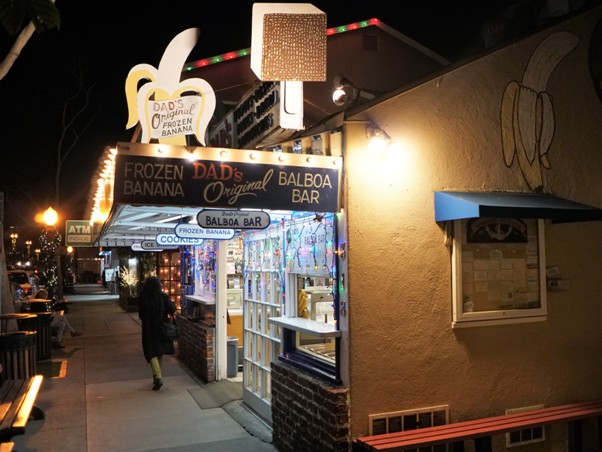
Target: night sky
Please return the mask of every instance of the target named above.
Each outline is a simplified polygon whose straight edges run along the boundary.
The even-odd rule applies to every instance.
[[[56,0],[62,20],[60,31],[48,31],[33,36],[5,78],[0,81],[0,128],[3,137],[0,170],[0,189],[5,190],[5,208],[4,229],[14,225],[23,239],[28,235],[35,240],[40,229],[33,221],[34,216],[52,204],[58,144],[63,139],[63,150],[71,149],[62,168],[60,206],[63,225],[65,219],[83,219],[92,176],[105,146],[112,146],[119,141],[130,141],[134,129],[126,130],[127,113],[124,86],[128,71],[136,64],[147,63],[156,66],[170,40],[184,29],[195,27],[201,29],[201,36],[189,59],[196,60],[250,47],[251,31],[252,1],[222,1],[210,2],[173,0],[169,2],[119,1],[110,0],[95,4],[72,0]],[[482,49],[481,24],[484,19],[501,14],[511,5],[521,4],[527,15],[537,0],[508,1],[492,0],[349,1],[337,2],[332,0],[309,2],[326,13],[328,27],[343,25],[374,17],[454,62]],[[76,143],[72,134],[61,137],[64,101],[77,92],[77,73],[82,74],[83,84],[90,92],[89,105],[77,121],[78,135]],[[0,28],[0,51],[3,58],[15,39]]]

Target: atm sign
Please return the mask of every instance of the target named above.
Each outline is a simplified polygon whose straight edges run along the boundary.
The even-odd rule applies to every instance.
[[[92,246],[92,234],[93,228],[89,221],[83,220],[67,220],[65,230],[65,246]]]

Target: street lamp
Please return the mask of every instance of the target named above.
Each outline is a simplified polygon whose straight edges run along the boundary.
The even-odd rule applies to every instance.
[[[67,283],[69,289],[71,290],[76,278],[75,277],[76,272],[74,263],[75,253],[75,249],[71,246],[67,246],[66,251],[67,252],[66,259],[66,269],[67,275],[65,279]]]
[[[16,251],[16,244],[18,237],[18,233],[11,233],[10,235],[12,248],[12,252],[15,253]]]
[[[31,249],[32,241],[30,240],[26,240],[25,242],[27,249],[27,253],[28,257],[31,257]]]
[[[34,252],[36,256],[36,260],[39,261],[40,257],[41,250],[40,248],[36,248],[34,251]]]
[[[55,288],[54,293],[58,302],[63,300],[63,286],[62,269],[59,249],[62,238],[59,231],[56,229],[55,225],[58,219],[58,214],[51,206],[43,213],[43,219],[46,226],[40,237],[40,242],[42,245],[44,253],[44,262],[46,265],[44,272],[46,282],[50,288]]]

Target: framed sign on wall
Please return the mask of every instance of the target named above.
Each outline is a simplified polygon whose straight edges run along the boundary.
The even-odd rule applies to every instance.
[[[547,311],[543,220],[533,219],[498,218],[477,218],[465,220],[455,220],[452,259],[453,315],[453,326],[457,327],[545,320]]]

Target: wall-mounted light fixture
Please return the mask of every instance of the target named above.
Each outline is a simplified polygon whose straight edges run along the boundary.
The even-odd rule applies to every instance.
[[[341,75],[337,75],[334,79],[334,90],[332,94],[332,100],[335,105],[340,106],[351,104],[361,97],[368,100],[373,99],[375,95],[369,92],[356,87],[349,79]]]
[[[335,77],[334,84],[334,90],[332,94],[332,100],[335,105],[340,106],[353,102],[357,97],[358,91],[349,80],[344,77],[339,75]]]
[[[369,125],[366,129],[368,144],[368,150],[372,153],[376,154],[393,153],[401,152],[401,145],[397,142],[393,141],[385,131],[374,125]]]

